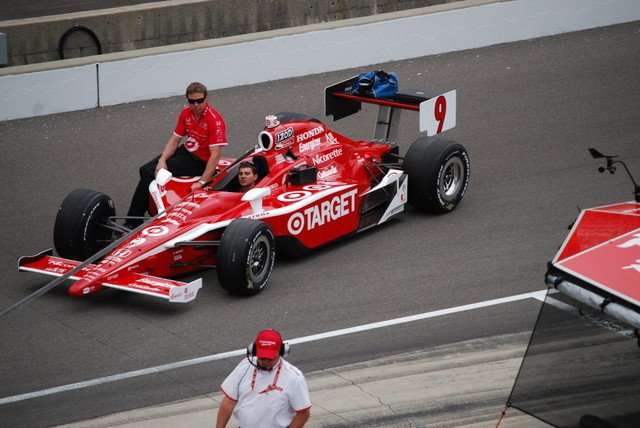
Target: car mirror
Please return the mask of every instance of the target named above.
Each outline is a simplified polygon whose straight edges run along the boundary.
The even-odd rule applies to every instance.
[[[270,195],[271,189],[267,187],[259,187],[251,189],[244,194],[241,199],[244,201],[249,201],[251,205],[252,209],[254,213],[258,213],[262,211],[262,199],[265,197]]]
[[[156,182],[159,186],[163,186],[170,181],[172,177],[172,173],[169,171],[163,168],[161,168],[158,172],[156,176]]]

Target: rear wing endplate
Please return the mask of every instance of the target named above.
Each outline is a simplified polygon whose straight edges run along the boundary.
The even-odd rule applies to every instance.
[[[346,92],[347,88],[353,85],[357,76],[325,88],[325,116],[333,116],[334,121],[344,118],[360,111],[362,103],[366,103],[380,105],[373,140],[377,142],[396,143],[401,110],[412,110],[420,113],[420,132],[426,132],[429,137],[456,126],[456,90],[450,91],[444,94],[440,94],[417,90],[404,90],[389,98],[381,99],[376,98],[372,95],[357,95]]]

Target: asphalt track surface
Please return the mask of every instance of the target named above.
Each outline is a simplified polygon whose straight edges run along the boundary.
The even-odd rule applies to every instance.
[[[0,398],[243,348],[262,327],[278,328],[288,339],[544,289],[544,272],[580,208],[633,199],[631,182],[622,173],[600,175],[586,148],[595,147],[605,153],[619,155],[640,177],[640,86],[636,81],[640,62],[640,22],[621,25],[460,52],[375,65],[398,73],[402,87],[442,91],[458,89],[458,126],[444,135],[465,145],[471,155],[472,184],[460,206],[450,214],[432,217],[412,210],[396,221],[296,259],[277,259],[269,287],[257,297],[239,298],[222,291],[212,270],[201,273],[205,285],[194,302],[180,306],[114,289],[79,299],[67,295],[64,285],[0,319]],[[3,158],[0,178],[5,188],[0,197],[2,235],[0,308],[7,307],[46,284],[49,278],[16,271],[16,259],[52,246],[53,224],[59,203],[73,188],[86,187],[109,193],[120,212],[125,211],[137,179],[137,167],[162,149],[184,99],[171,98],[0,123]],[[532,330],[540,303],[534,299],[296,345],[289,360],[306,372],[488,336]],[[0,405],[1,425],[15,427],[49,426],[212,393],[239,359],[231,359]],[[254,145],[265,114],[295,110],[323,118],[323,87],[374,67],[372,66],[211,92],[211,101],[227,119],[230,144],[224,155],[235,156]],[[337,131],[353,137],[370,138],[377,110],[369,106],[357,115],[329,125]],[[405,112],[399,139],[402,153],[417,136],[418,116]]]

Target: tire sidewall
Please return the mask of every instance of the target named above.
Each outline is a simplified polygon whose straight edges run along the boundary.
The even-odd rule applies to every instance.
[[[115,216],[115,207],[111,198],[102,193],[87,189],[76,189],[66,197],[59,208],[54,225],[54,243],[57,253],[62,257],[81,261],[85,260],[109,244],[108,240],[112,237],[109,229],[99,230],[95,223],[104,217]]]
[[[468,187],[471,169],[469,156],[465,148],[461,145],[452,141],[438,139],[434,140],[424,137],[415,141],[406,154],[403,164],[403,169],[409,176],[409,184],[408,188],[409,204],[418,209],[438,214],[450,212],[460,203]],[[440,185],[445,176],[445,168],[451,160],[457,159],[462,166],[462,175],[460,187],[452,198],[445,198],[440,191]]]
[[[468,154],[461,145],[455,144],[443,153],[443,159],[437,164],[439,166],[436,179],[434,193],[436,210],[440,212],[448,212],[454,209],[462,199],[467,189],[469,180],[470,164]],[[454,196],[454,197],[449,200],[445,199],[440,189],[441,182],[445,177],[445,169],[449,163],[449,161],[456,158],[461,161],[463,168],[463,172],[464,176],[462,180],[463,181],[461,187]]]
[[[220,285],[226,290],[232,293],[242,295],[255,295],[264,289],[268,283],[275,259],[275,238],[269,226],[265,223],[257,220],[240,218],[232,221],[223,233],[217,253],[217,272]],[[268,253],[264,263],[264,269],[259,276],[259,280],[254,283],[251,270],[254,252],[261,243],[265,243]]]
[[[245,275],[247,286],[248,287],[261,291],[266,285],[270,276],[274,261],[275,252],[274,251],[274,237],[269,227],[257,229],[248,245],[245,260]],[[264,268],[260,273],[258,282],[254,282],[252,277],[251,266],[253,259],[254,251],[256,251],[259,244],[265,242],[268,253],[265,262]]]

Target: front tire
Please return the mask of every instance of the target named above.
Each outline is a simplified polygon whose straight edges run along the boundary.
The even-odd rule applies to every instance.
[[[470,174],[470,163],[468,153],[463,146],[452,141],[442,140],[432,140],[424,137],[415,141],[406,153],[403,164],[403,170],[409,175],[408,190],[408,203],[418,209],[438,214],[450,212],[459,204],[463,197],[468,185]]]
[[[84,261],[111,243],[113,230],[105,226],[110,216],[115,216],[115,206],[110,197],[102,193],[86,189],[76,189],[65,198],[59,208],[54,227],[54,245],[57,252],[61,257],[80,261]]]
[[[222,235],[217,254],[217,273],[220,284],[225,290],[235,294],[250,296],[259,293],[267,284],[275,258],[275,239],[269,226],[265,223],[251,219],[240,218],[231,222]]]

